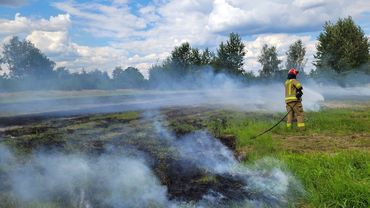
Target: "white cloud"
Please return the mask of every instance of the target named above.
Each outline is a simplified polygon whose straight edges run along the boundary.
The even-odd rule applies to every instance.
[[[113,38],[115,47],[131,53],[131,58],[125,59],[126,63],[147,68],[152,64],[164,59],[175,46],[187,41],[193,46],[202,48],[209,47],[213,49],[224,39],[229,32],[235,31],[245,35],[262,33],[260,38],[256,37],[251,41],[247,41],[247,48],[251,47],[247,55],[246,68],[256,70],[260,67],[256,60],[263,41],[279,48],[279,55],[283,58],[288,45],[292,43],[292,38],[297,39],[300,35],[285,35],[281,33],[288,33],[320,30],[323,23],[328,20],[334,20],[338,17],[350,15],[357,16],[370,8],[360,10],[361,6],[367,5],[366,1],[357,0],[353,1],[345,0],[336,1],[332,0],[298,0],[266,1],[224,0],[202,0],[196,1],[192,0],[186,1],[178,0],[154,1],[146,5],[141,5],[135,14],[129,9],[128,1],[115,1],[111,4],[104,4],[94,3],[90,4],[65,2],[56,3],[55,6],[77,18],[77,24],[94,36]],[[302,36],[307,44],[308,63],[306,67],[310,68],[314,51],[314,37]],[[279,35],[270,35],[275,33]]]
[[[0,26],[2,29],[0,30],[0,34],[12,34],[27,31],[29,30],[30,20],[29,21],[26,17],[22,17],[18,12],[15,16],[14,20],[10,20],[10,21],[2,19],[0,19]]]
[[[112,46],[97,47],[85,46],[75,43],[71,40],[69,32],[71,25],[70,14],[62,14],[46,19],[32,19],[22,16],[18,12],[15,16],[14,20],[0,19],[0,26],[2,29],[0,32],[0,37],[3,43],[8,42],[11,36],[15,35],[25,38],[33,43],[38,48],[50,58],[56,62],[58,66],[64,66],[73,71],[80,71],[83,67],[87,70],[101,69],[109,72],[113,70],[115,66],[121,65],[125,67],[131,65],[135,66],[137,65],[149,67],[148,63],[143,65],[141,61],[149,61],[148,56],[146,56],[142,59],[135,58],[129,59],[127,55],[128,51],[123,48],[116,48]],[[156,58],[152,58],[154,63],[155,59]]]
[[[0,19],[0,35],[12,35],[28,33],[34,30],[52,31],[65,30],[70,27],[71,22],[69,14],[60,14],[56,16],[52,16],[48,19],[39,19],[33,20],[23,16],[19,13],[17,13],[14,18],[14,20]]]
[[[32,42],[38,48],[43,52],[47,54],[51,59],[57,62],[57,66],[64,66],[73,71],[78,71],[84,68],[88,71],[96,69],[99,69],[108,71],[114,68],[120,61],[125,59],[125,52],[121,50],[112,48],[108,46],[104,47],[94,47],[84,46],[71,42],[68,31],[59,31],[55,32],[41,31],[34,31],[25,38]]]
[[[307,48],[308,63],[305,68],[310,69],[315,49],[315,37],[300,32],[321,30],[322,24],[326,21],[350,15],[356,18],[365,12],[370,12],[370,2],[363,0],[338,0],[268,0],[264,1],[240,0],[156,0],[144,5],[128,0],[114,0],[110,1],[96,1],[81,3],[74,1],[63,1],[51,4],[55,7],[65,13],[46,19],[34,19],[22,16],[18,13],[13,20],[0,19],[0,37],[4,38],[13,35],[22,35],[32,42],[61,66],[63,65],[74,71],[84,68],[89,71],[97,68],[111,72],[115,66],[136,66],[145,74],[151,65],[164,60],[175,46],[187,41],[193,46],[201,48],[209,47],[214,50],[220,42],[226,40],[229,32],[237,32],[244,35],[247,50],[246,69],[256,71],[260,68],[257,58],[264,43],[277,46],[280,58],[284,59],[285,53],[289,45],[299,38],[303,40]],[[98,41],[103,37],[108,42],[105,46],[97,47],[75,43],[70,31],[72,27],[76,33],[83,31]]]
[[[160,2],[141,6],[138,10],[138,14],[135,15],[130,12],[127,5],[122,2],[118,7],[114,2],[110,5],[92,4],[79,4],[68,2],[58,3],[54,4],[57,8],[72,15],[79,25],[94,36],[112,38],[113,42],[110,47],[115,48],[131,53],[130,57],[123,59],[121,58],[123,66],[133,65],[141,68],[143,73],[147,74],[147,70],[152,64],[163,61],[172,49],[183,42],[188,41],[193,45],[203,47],[209,45],[213,48],[223,37],[211,34],[205,28],[207,13],[211,10],[206,6],[210,1],[201,1],[174,1],[163,3]]]
[[[50,32],[46,31],[34,31],[25,38],[30,41],[36,45],[39,49],[46,53],[62,53],[68,50],[68,33],[65,31]]]
[[[236,0],[213,0],[213,9],[209,16],[209,20],[207,26],[212,32],[227,33],[231,30],[237,31],[242,34],[247,35],[269,33],[283,33],[310,32],[320,30],[324,22],[331,20],[335,20],[339,17],[345,17],[349,15],[356,17],[365,11],[369,11],[370,7],[360,9],[361,6],[368,5],[365,0],[303,0],[286,0],[276,1],[270,0],[266,1]]]
[[[145,29],[147,27],[147,23],[143,19],[138,17],[130,12],[128,5],[123,1],[118,2],[113,2],[112,5],[108,5],[96,3],[83,3],[63,2],[59,2],[54,4],[55,7],[72,15],[76,18],[78,24],[83,27],[88,31],[97,36],[101,37],[122,38],[126,38],[128,37],[137,30]]]

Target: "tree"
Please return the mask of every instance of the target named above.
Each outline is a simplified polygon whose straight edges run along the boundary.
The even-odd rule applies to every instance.
[[[144,81],[145,81],[144,76],[140,73],[138,69],[133,67],[129,67],[124,70],[123,71],[121,67],[116,67],[116,68],[113,72],[113,79],[116,84],[116,87],[123,88],[138,88],[143,87]]]
[[[201,66],[202,64],[202,56],[200,51],[198,51],[200,50],[196,48],[192,48],[191,51],[190,60],[190,64],[197,66]]]
[[[10,42],[3,45],[3,53],[2,62],[7,65],[7,67],[10,71],[9,75],[14,78],[21,78],[27,76],[35,77],[35,78],[51,76],[55,65],[55,63],[48,58],[37,48],[29,41],[25,40],[21,41],[15,35],[10,41]]]
[[[124,70],[123,71],[122,67],[118,66],[113,70],[112,74],[113,80],[120,80]]]
[[[124,76],[126,77],[126,82],[128,85],[128,87],[142,87],[142,86],[144,82],[144,77],[137,68],[132,67],[128,67],[124,72]]]
[[[107,89],[109,88],[109,84],[110,80],[108,73],[106,72],[101,71],[97,69],[95,69],[95,70],[88,73],[88,75],[89,81],[95,83],[94,89]]]
[[[229,36],[229,40],[225,43],[223,42],[222,41],[217,50],[216,64],[215,62],[216,68],[223,69],[232,74],[243,74],[244,57],[246,53],[245,48],[245,46],[241,39],[239,35],[235,33],[231,33]]]
[[[201,57],[201,65],[205,66],[206,65],[211,65],[211,64],[215,57],[214,53],[213,53],[207,48],[202,52]]]
[[[193,64],[192,62],[192,58],[194,61],[193,51],[189,43],[187,42],[184,43],[174,49],[171,53],[170,59],[171,63],[172,63],[178,67],[182,68],[183,69],[187,69]],[[197,50],[196,51],[199,55],[199,51]]]
[[[275,46],[271,46],[270,48],[267,44],[264,44],[263,48],[262,48],[260,56],[258,57],[258,61],[262,66],[262,70],[260,70],[260,76],[265,78],[272,77],[279,69],[279,65],[281,62],[282,61],[278,59],[277,55],[277,51]]]
[[[286,52],[287,58],[286,69],[288,70],[292,68],[295,68],[301,71],[304,67],[307,61],[307,59],[305,59],[306,50],[301,40],[298,40],[291,45],[290,45],[287,54]]]
[[[166,85],[173,81],[172,77],[170,77],[170,74],[166,68],[162,65],[160,65],[156,64],[156,65],[151,66],[149,70],[149,83],[151,86],[152,87],[161,87],[161,85],[165,85],[163,86],[167,87]]]
[[[325,23],[323,32],[321,32],[318,38],[319,43],[317,45],[317,52],[315,56],[316,60],[315,65],[320,69],[332,69],[338,73],[349,71],[353,69],[358,68],[368,63],[369,63],[369,50],[370,44],[368,39],[361,28],[355,24],[351,17],[347,17],[349,18],[339,19],[334,25],[330,22]]]

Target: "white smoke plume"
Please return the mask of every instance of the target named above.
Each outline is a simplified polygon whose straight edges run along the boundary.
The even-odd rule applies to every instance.
[[[303,188],[299,181],[288,172],[285,169],[283,164],[275,159],[267,158],[255,162],[255,164],[247,167],[239,163],[235,158],[232,152],[217,139],[205,131],[197,131],[178,138],[176,138],[172,132],[163,126],[160,120],[157,120],[154,125],[158,135],[167,135],[166,141],[170,143],[176,150],[182,158],[195,164],[199,167],[216,174],[224,174],[231,175],[237,178],[241,178],[245,183],[245,190],[252,193],[252,199],[244,201],[243,204],[248,204],[254,207],[286,207],[299,197],[303,196],[304,192]],[[215,203],[223,197],[220,193],[213,193],[202,197],[206,200],[199,203]]]
[[[198,74],[193,74],[176,81],[164,78],[158,81],[146,90],[138,89],[114,90],[92,90],[70,91],[33,91],[9,93],[0,91],[0,116],[46,113],[58,116],[94,113],[104,113],[134,110],[145,110],[176,106],[180,107],[199,106],[212,106],[235,109],[246,111],[258,111],[281,112],[285,111],[284,94],[284,80],[279,81],[253,80],[246,83],[238,78],[232,77],[221,73],[217,74],[210,70],[205,70]],[[364,73],[350,73],[346,76],[335,74],[323,74],[318,78],[314,79],[308,78],[300,80],[303,86],[303,106],[305,110],[317,111],[325,100],[331,99],[370,100],[370,76]]]
[[[56,201],[62,201],[58,206],[88,207],[112,207],[116,208],[127,207],[168,207],[172,206],[167,197],[167,191],[166,187],[161,185],[149,167],[143,159],[135,157],[135,158],[123,154],[111,155],[103,155],[96,158],[73,154],[51,153],[38,153],[33,155],[24,162],[16,161],[12,153],[4,146],[0,146],[0,170],[3,168],[10,180],[10,190],[12,194],[21,205],[29,205],[33,203],[44,203]]]
[[[235,159],[233,153],[218,140],[214,138],[208,133],[204,131],[200,131],[192,133],[180,138],[175,140],[175,145],[177,150],[183,158],[187,159],[212,172],[220,174],[228,173],[234,168],[238,166],[238,163]]]
[[[0,190],[8,190],[20,206],[29,206],[33,204],[52,203],[61,203],[57,206],[90,207],[112,207],[117,208],[128,207],[211,207],[220,206],[219,202],[223,199],[222,193],[212,190],[203,196],[203,200],[191,204],[181,201],[169,200],[166,186],[160,184],[159,180],[154,174],[142,154],[138,153],[132,154],[133,150],[127,151],[114,148],[105,154],[98,156],[62,153],[58,152],[40,152],[29,155],[28,158],[18,159],[6,146],[0,145],[0,178],[5,176],[10,180],[0,182]],[[183,161],[187,161],[208,172],[218,175],[223,175],[235,178],[243,184],[245,192],[251,193],[251,197],[238,203],[255,207],[284,207],[293,202],[304,191],[299,183],[289,172],[285,171],[282,165],[274,160],[268,159],[257,161],[256,165],[247,167],[239,163],[234,157],[232,152],[217,139],[205,131],[197,131],[178,138],[169,130],[162,125],[163,120],[157,120],[153,125],[155,132],[168,146],[174,150]],[[146,114],[147,118],[157,118],[155,112]]]
[[[170,88],[170,87],[152,90],[96,90],[74,91],[63,92],[59,91],[0,93],[0,116],[29,114],[46,113],[61,115],[69,115],[95,113],[104,113],[134,110],[144,110],[175,106],[181,107],[198,106],[212,106],[226,108],[236,109],[244,111],[259,111],[280,112],[285,111],[284,94],[284,82],[263,82],[246,85],[239,80],[222,74],[205,73],[197,83],[190,81],[176,83],[178,87]],[[326,85],[322,86],[313,81],[302,83],[304,88],[303,103],[305,110],[319,110],[321,102],[325,100],[324,92],[330,91],[341,96],[343,91],[341,87],[333,85]],[[342,88],[350,90],[353,96],[359,91],[346,88]],[[369,91],[369,86],[363,88]],[[364,94],[369,98],[368,93]],[[331,86],[335,88],[325,88]]]

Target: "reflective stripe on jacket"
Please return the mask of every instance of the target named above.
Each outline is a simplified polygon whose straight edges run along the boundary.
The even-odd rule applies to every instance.
[[[285,83],[285,102],[288,103],[294,101],[296,101],[301,100],[296,97],[297,91],[297,89],[303,88],[302,87],[298,80],[294,79],[288,79]]]

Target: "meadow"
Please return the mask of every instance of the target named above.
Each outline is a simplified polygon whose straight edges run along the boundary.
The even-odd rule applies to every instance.
[[[102,154],[110,145],[117,146],[133,146],[148,153],[159,162],[154,167],[154,173],[159,178],[161,183],[167,185],[169,193],[174,198],[181,196],[182,199],[195,200],[199,198],[196,194],[184,191],[177,192],[179,187],[184,185],[174,183],[182,176],[169,174],[171,166],[167,163],[172,150],[164,148],[153,133],[152,119],[156,117],[179,138],[197,130],[206,130],[219,139],[231,149],[239,160],[247,167],[264,158],[274,158],[281,162],[277,165],[298,179],[302,185],[304,192],[294,202],[290,203],[290,207],[370,207],[370,138],[370,102],[362,101],[352,105],[335,105],[329,102],[318,112],[306,112],[306,131],[299,131],[295,128],[288,130],[283,122],[270,132],[252,140],[252,137],[273,125],[282,117],[285,113],[270,113],[261,111],[253,112],[247,112],[235,110],[226,110],[215,107],[168,107],[160,109],[153,115],[149,115],[144,111],[134,111],[115,113],[81,115],[76,117],[62,118],[48,118],[24,123],[20,126],[5,127],[0,132],[0,143],[11,148],[22,161],[36,150],[56,150],[71,154]],[[0,199],[3,207],[31,206],[36,207],[57,207],[74,206],[65,202],[32,203],[24,205],[10,196],[8,183],[4,182],[0,185]],[[218,176],[206,173],[197,175],[191,178],[189,186],[194,189],[205,186],[216,187],[218,182],[225,179]],[[4,177],[5,167],[0,167],[0,177]]]
[[[306,192],[305,196],[298,207],[370,207],[370,201],[370,108],[369,103],[365,103],[362,107],[330,108],[323,109],[318,112],[306,112],[306,131],[300,131],[296,129],[288,130],[281,124],[271,132],[255,139],[250,138],[274,124],[274,120],[278,120],[283,114],[266,114],[260,113],[246,114],[234,113],[236,114],[225,113],[226,121],[224,125],[217,125],[216,134],[231,134],[236,136],[237,142],[237,151],[245,156],[244,164],[249,164],[256,160],[267,156],[277,158],[285,164],[287,169],[300,179]]]

